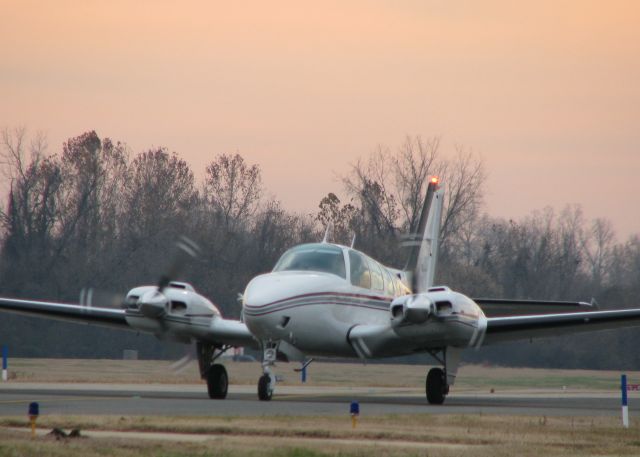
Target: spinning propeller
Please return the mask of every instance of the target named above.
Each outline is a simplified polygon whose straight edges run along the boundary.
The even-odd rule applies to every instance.
[[[175,244],[167,268],[161,276],[155,288],[151,288],[138,297],[132,296],[127,301],[127,294],[106,291],[93,288],[82,288],[80,295],[80,304],[88,307],[121,308],[125,309],[133,305],[146,317],[154,319],[160,318],[164,312],[168,299],[164,293],[166,288],[170,285],[172,281],[181,276],[189,261],[197,258],[201,252],[199,246],[192,240],[182,235]],[[194,348],[188,344],[183,358],[170,364],[170,369],[174,374],[178,374],[185,370],[193,359]]]
[[[198,245],[192,240],[185,236],[181,236],[175,245],[172,259],[167,270],[166,274],[162,274],[158,283],[157,292],[162,293],[172,280],[179,276],[189,260],[195,259],[200,255],[201,251]]]
[[[175,279],[180,276],[189,261],[197,258],[201,252],[199,246],[192,240],[185,236],[180,236],[174,247],[171,259],[166,270],[160,277],[156,289],[145,293],[135,302],[143,313],[149,317],[156,317],[163,308],[167,300],[163,293],[167,286]],[[127,302],[127,294],[117,292],[113,292],[92,288],[82,288],[79,300],[80,304],[87,307],[118,308],[126,308],[134,303]]]

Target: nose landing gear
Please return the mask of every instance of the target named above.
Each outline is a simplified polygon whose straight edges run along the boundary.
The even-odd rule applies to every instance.
[[[263,358],[262,363],[263,371],[263,375],[259,378],[257,387],[259,400],[263,401],[267,401],[271,400],[275,386],[275,377],[271,371],[271,367],[275,365],[277,354],[277,343],[270,342],[263,343]]]
[[[267,401],[271,400],[273,393],[273,385],[271,375],[265,373],[259,378],[258,383],[258,396],[259,400],[263,401]]]

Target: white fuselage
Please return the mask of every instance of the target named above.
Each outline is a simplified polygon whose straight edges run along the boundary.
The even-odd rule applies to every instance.
[[[354,356],[355,354],[347,339],[348,331],[356,324],[381,324],[389,321],[389,305],[394,298],[353,286],[345,280],[329,273],[288,271],[271,273],[255,277],[247,287],[244,296],[244,320],[251,332],[261,340],[286,341],[306,354],[321,355]]]
[[[471,300],[446,288],[435,288],[423,296],[433,304],[434,314],[421,325],[403,325],[400,318],[396,326],[388,326],[394,318],[391,312],[391,305],[401,304],[411,297],[405,283],[398,285],[400,272],[390,269],[383,272],[383,283],[372,281],[370,287],[354,285],[349,257],[354,255],[351,249],[343,246],[331,245],[342,250],[345,263],[344,277],[327,271],[287,270],[276,271],[255,277],[248,285],[243,296],[244,321],[251,332],[261,341],[284,341],[307,356],[369,357],[401,355],[449,345],[466,346],[472,344],[477,336],[479,319],[484,318],[481,309]],[[383,327],[406,337],[403,347],[366,348],[366,335],[361,339],[364,350],[350,338],[350,333],[365,325]],[[395,287],[387,287],[385,281],[395,282]],[[374,266],[368,257],[372,272],[381,265]]]

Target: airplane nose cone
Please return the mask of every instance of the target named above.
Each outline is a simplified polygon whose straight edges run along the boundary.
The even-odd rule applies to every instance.
[[[359,300],[353,293],[353,288],[347,280],[331,273],[303,271],[279,271],[254,278],[246,288],[243,305],[244,322],[257,339],[264,341],[283,341],[303,352],[330,354],[345,353],[351,355],[353,350],[346,338],[349,328],[353,326],[351,311],[362,309],[346,306]]]
[[[258,276],[249,283],[243,295],[243,306],[246,316],[261,315],[286,306],[294,306],[296,302],[314,295],[335,291],[343,284],[344,280],[335,275],[326,273],[304,272],[277,272]]]

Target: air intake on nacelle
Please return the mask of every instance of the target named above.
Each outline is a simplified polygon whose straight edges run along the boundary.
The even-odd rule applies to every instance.
[[[185,290],[193,292],[195,292],[195,290],[191,284],[184,282],[175,281],[171,281],[168,286],[168,287],[172,288]]]

